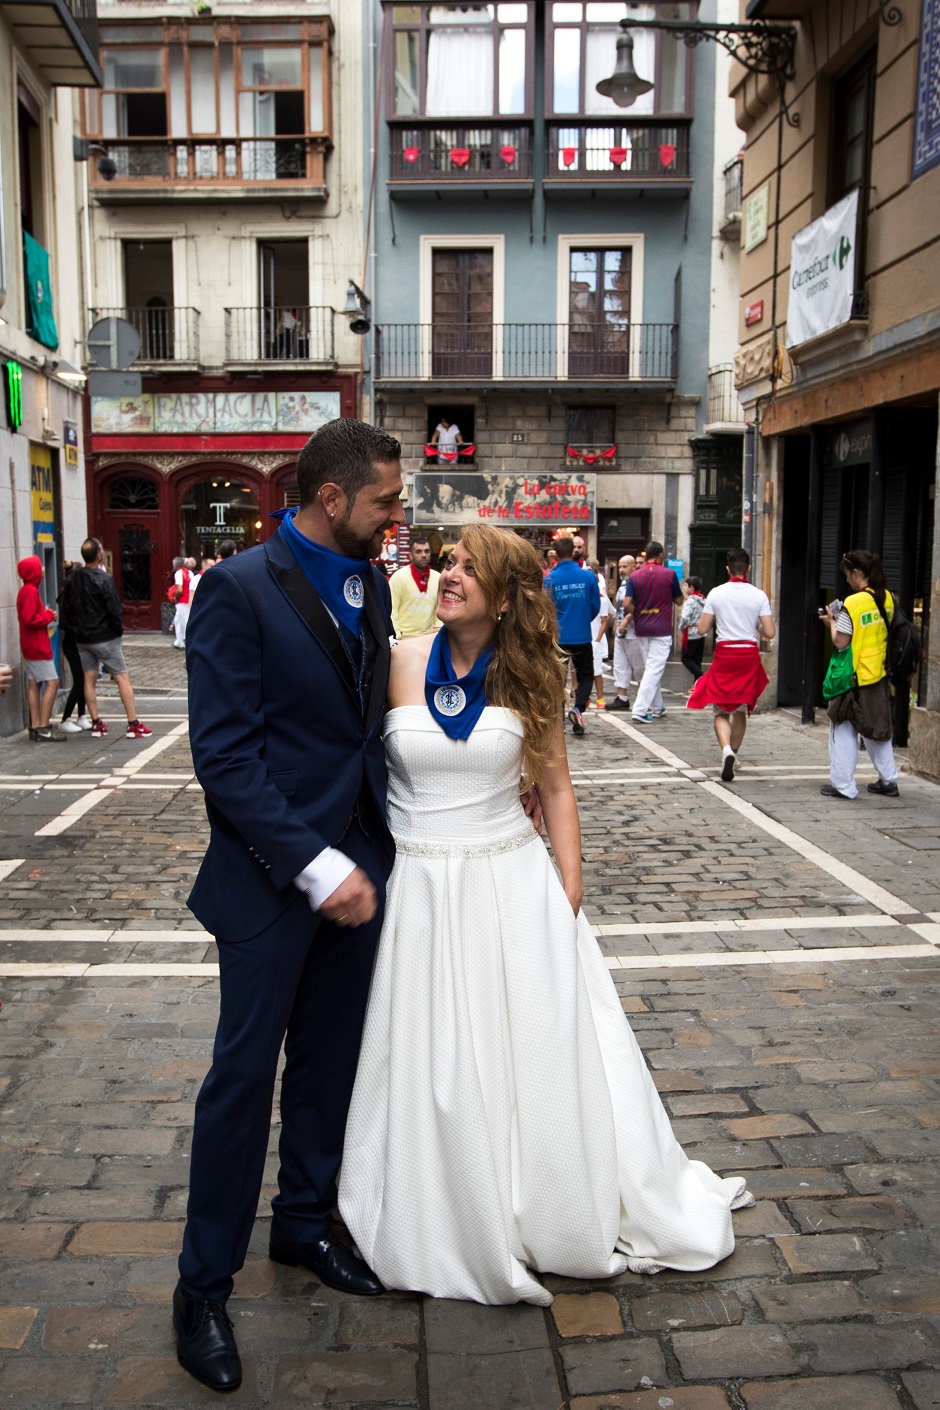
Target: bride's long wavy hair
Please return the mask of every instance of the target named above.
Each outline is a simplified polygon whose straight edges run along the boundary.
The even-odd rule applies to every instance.
[[[565,690],[566,660],[558,648],[556,616],[543,584],[542,570],[536,551],[528,542],[510,531],[475,523],[463,528],[460,541],[471,558],[475,575],[495,624],[494,656],[487,673],[486,692],[489,703],[511,709],[520,716],[524,729],[523,777],[529,784],[538,782],[552,756],[555,733]]]

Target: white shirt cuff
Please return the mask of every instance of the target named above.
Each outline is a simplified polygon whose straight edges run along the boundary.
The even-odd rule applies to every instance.
[[[314,909],[319,909],[329,897],[356,868],[356,864],[338,849],[326,847],[293,879],[296,886],[307,894]]]

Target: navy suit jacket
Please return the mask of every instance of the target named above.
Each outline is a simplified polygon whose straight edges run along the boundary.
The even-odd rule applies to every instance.
[[[366,581],[365,610],[378,646],[371,692],[363,715],[351,666],[337,629],[279,530],[268,542],[216,565],[204,574],[194,598],[187,629],[190,735],[196,775],[203,789],[210,826],[209,846],[187,904],[209,932],[230,940],[247,939],[265,929],[298,895],[292,881],[323,848],[338,844],[364,788],[372,794],[378,825],[375,840],[379,882],[389,875],[395,849],[386,825],[387,777],[381,730],[389,670],[390,592],[384,576],[374,568]]]

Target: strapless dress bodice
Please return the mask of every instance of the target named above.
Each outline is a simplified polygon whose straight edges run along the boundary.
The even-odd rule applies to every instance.
[[[468,740],[451,739],[437,724],[426,706],[403,706],[388,711],[383,731],[389,771],[388,822],[400,852],[436,855],[486,853],[524,844],[536,837],[519,800],[524,735],[521,720],[512,710],[487,705]]]

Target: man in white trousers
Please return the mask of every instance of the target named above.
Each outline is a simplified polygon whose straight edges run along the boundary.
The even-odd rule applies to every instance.
[[[631,683],[635,682],[638,688],[644,669],[644,660],[637,643],[635,626],[632,617],[626,617],[625,610],[626,584],[637,564],[634,555],[626,554],[619,559],[618,566],[620,582],[615,599],[616,617],[613,650],[613,671],[616,694],[613,700],[605,708],[609,710],[626,710],[630,709],[628,693]]]
[[[646,562],[634,571],[626,582],[625,595],[625,616],[632,620],[636,631],[637,645],[645,660],[645,668],[632,711],[633,723],[648,724],[666,714],[661,688],[661,682],[672,644],[674,607],[684,602],[678,578],[674,570],[664,567],[664,546],[652,540],[645,549]]]

